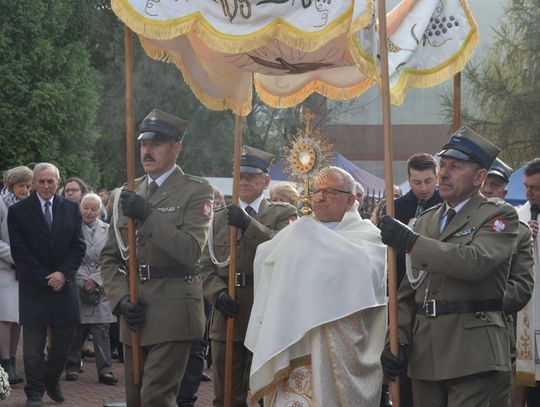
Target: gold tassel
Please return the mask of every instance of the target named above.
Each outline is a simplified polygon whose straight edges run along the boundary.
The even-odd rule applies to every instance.
[[[531,387],[535,387],[536,385],[535,375],[534,372],[526,372],[516,371],[515,374],[515,384],[518,386]]]

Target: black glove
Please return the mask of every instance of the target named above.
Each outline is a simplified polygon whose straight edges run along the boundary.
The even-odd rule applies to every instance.
[[[227,205],[227,214],[228,224],[236,227],[245,231],[250,223],[252,218],[247,214],[245,210],[234,204]]]
[[[149,215],[151,211],[151,205],[144,198],[132,191],[126,190],[122,190],[120,197],[120,203],[123,213],[127,216],[144,222]]]
[[[399,344],[399,357],[394,356],[394,355],[390,350],[388,344],[383,351],[380,358],[381,364],[383,369],[384,377],[391,381],[393,381],[395,377],[400,375],[405,372],[408,356],[408,345],[404,344]]]
[[[382,242],[399,250],[403,250],[410,251],[413,247],[420,234],[416,233],[406,225],[395,219],[387,215],[384,215],[378,225],[381,231]]]
[[[239,310],[240,303],[238,299],[233,300],[228,294],[226,289],[222,290],[219,294],[215,305],[216,309],[220,310],[223,315],[227,318],[232,318],[238,314]]]
[[[132,304],[129,299],[129,296],[125,295],[120,301],[120,311],[121,315],[127,323],[128,328],[132,331],[138,330],[140,325],[145,321],[145,302],[139,301],[138,304]]]

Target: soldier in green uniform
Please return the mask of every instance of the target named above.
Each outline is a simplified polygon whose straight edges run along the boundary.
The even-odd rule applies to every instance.
[[[485,198],[479,191],[495,158],[500,151],[497,147],[467,127],[462,127],[453,135],[440,153],[439,189],[444,202],[426,211],[419,217],[413,230],[389,216],[384,216],[380,224],[383,242],[395,248],[408,251],[411,265],[398,291],[398,317],[400,349],[399,357],[395,357],[387,347],[380,357],[386,377],[391,379],[402,371],[408,358],[408,374],[412,380],[414,406],[419,407],[446,406],[453,407],[483,406],[502,407],[508,404],[511,376],[509,336],[507,320],[503,310],[503,302],[510,263],[515,246],[518,230],[518,218],[515,209],[499,199]]]
[[[253,300],[253,262],[257,246],[273,237],[275,233],[296,219],[296,208],[290,204],[279,202],[271,202],[264,197],[264,190],[268,187],[270,180],[268,173],[273,156],[269,153],[244,145],[241,157],[239,193],[240,203],[216,210],[208,244],[201,259],[202,270],[204,277],[204,295],[215,306],[210,331],[215,393],[214,406],[224,406],[224,379],[225,347],[227,318],[235,317],[234,348],[233,354],[232,407],[247,406],[246,402],[248,389],[251,354],[243,345]],[[233,301],[228,294],[228,262],[230,225],[238,227],[236,275],[237,297]]]
[[[131,407],[155,407],[176,406],[176,393],[187,363],[193,340],[201,338],[204,332],[205,320],[199,260],[206,242],[212,215],[212,188],[205,180],[186,174],[175,163],[182,149],[182,143],[187,123],[178,118],[155,109],[141,122],[139,135],[141,160],[146,175],[136,180],[135,191],[123,190],[119,195],[120,208],[113,217],[107,242],[100,256],[104,285],[111,305],[120,318],[120,336],[125,350],[125,370],[127,403]],[[137,265],[139,304],[131,304],[129,300],[129,282],[126,273],[126,254],[137,256]],[[142,378],[140,385],[133,384],[131,331],[140,331]],[[128,216],[136,220],[137,247],[134,253],[126,253],[125,246],[127,232]]]
[[[503,299],[503,310],[508,318],[508,323],[511,355],[513,370],[515,371],[516,348],[515,325],[516,315],[529,301],[533,293],[534,281],[534,272],[533,268],[534,262],[531,249],[532,245],[532,233],[527,223],[520,220],[516,245],[512,258],[509,273],[506,290]],[[497,158],[491,167],[481,189],[481,193],[488,198],[497,198],[504,199],[508,191],[508,185],[513,169]],[[526,397],[525,387],[516,386],[513,381],[511,392],[512,405],[522,405]]]

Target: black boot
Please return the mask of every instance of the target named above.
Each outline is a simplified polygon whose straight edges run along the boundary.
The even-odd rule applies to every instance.
[[[16,384],[24,382],[23,378],[22,378],[17,374],[16,367],[16,361],[14,357],[11,357],[10,360],[12,372],[13,373],[14,383],[12,384]]]

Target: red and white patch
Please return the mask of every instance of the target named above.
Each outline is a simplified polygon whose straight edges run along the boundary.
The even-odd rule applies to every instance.
[[[290,224],[296,220],[297,220],[297,216],[290,216],[288,219],[288,223]]]
[[[207,201],[203,204],[202,208],[201,213],[203,217],[210,218],[212,215],[213,209],[212,204],[208,201]]]
[[[494,219],[491,224],[491,229],[495,232],[502,232],[506,229],[507,223],[505,219],[501,217],[498,217]]]

